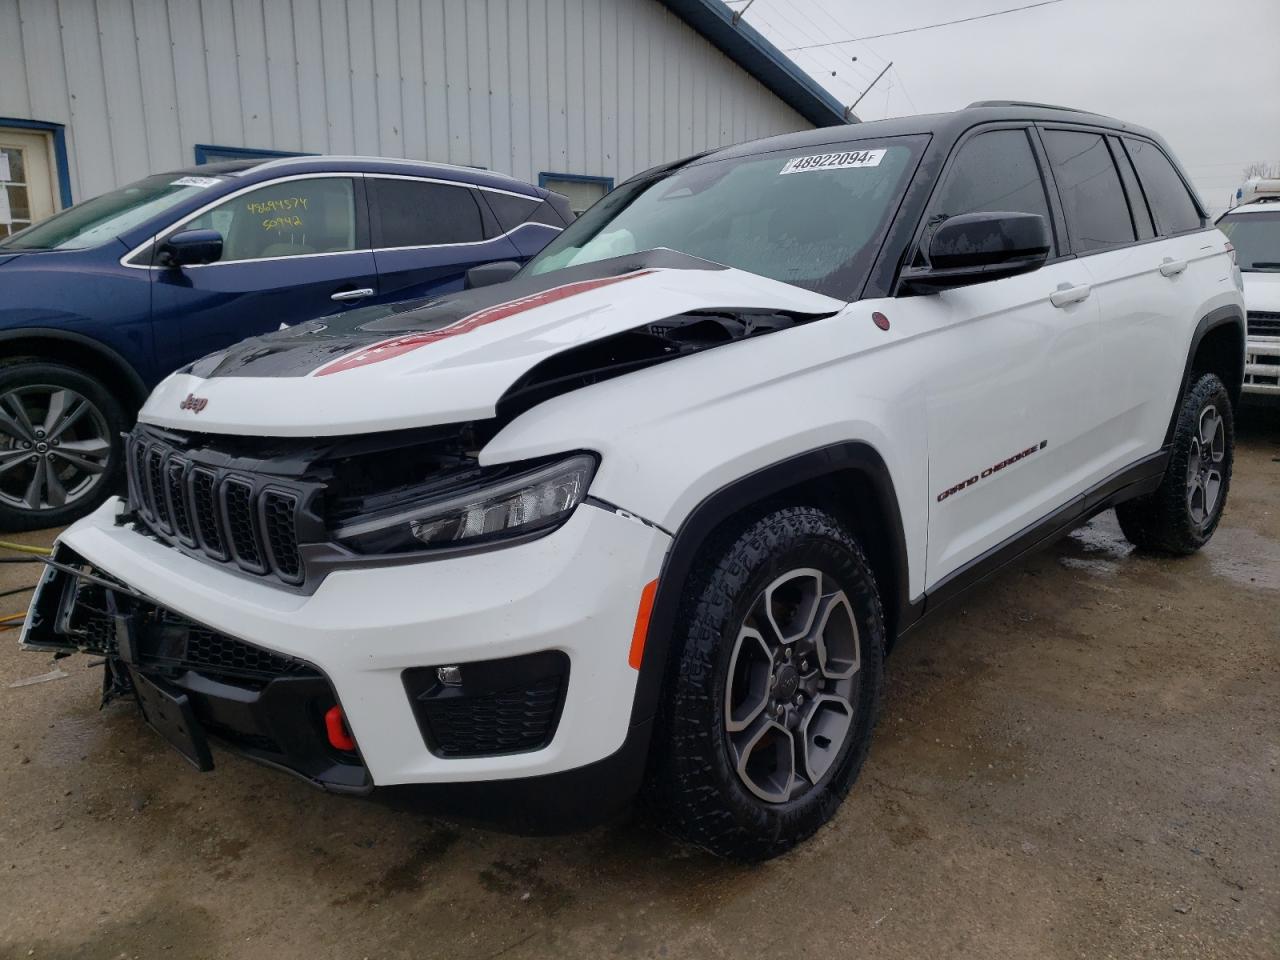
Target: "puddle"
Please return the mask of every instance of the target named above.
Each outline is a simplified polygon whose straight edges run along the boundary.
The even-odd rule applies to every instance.
[[[1211,572],[1215,575],[1246,586],[1264,589],[1280,590],[1280,542],[1264,537],[1249,528],[1220,527],[1201,552],[1207,558]]]
[[[1059,564],[1067,568],[1097,575],[1112,577],[1119,573],[1122,563],[1136,549],[1124,537],[1113,514],[1109,512],[1096,517],[1086,525],[1071,532],[1057,547]]]

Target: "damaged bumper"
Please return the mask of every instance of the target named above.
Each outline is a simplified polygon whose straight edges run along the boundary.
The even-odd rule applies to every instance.
[[[332,790],[361,793],[375,786],[498,783],[520,784],[597,766],[636,741],[631,714],[638,673],[626,665],[642,585],[655,578],[670,540],[665,532],[601,507],[585,504],[551,536],[491,551],[431,561],[333,571],[307,596],[200,562],[114,520],[118,502],[111,501],[61,536],[54,560],[93,579],[50,567],[37,590],[21,641],[30,648],[94,652],[108,658],[109,681],[146,693],[140,698],[148,720],[199,767],[203,736]],[[354,749],[338,750],[327,736],[325,715],[339,706]],[[444,683],[444,666],[459,667],[457,685]],[[195,725],[195,748],[176,728]],[[521,722],[505,723],[514,710]]]

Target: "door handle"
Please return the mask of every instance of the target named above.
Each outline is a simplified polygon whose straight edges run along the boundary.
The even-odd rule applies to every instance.
[[[358,288],[360,289],[343,290],[336,292],[331,295],[331,300],[340,302],[356,300],[371,296],[376,292],[371,288]]]
[[[1050,294],[1050,300],[1053,306],[1063,308],[1071,304],[1082,302],[1090,296],[1092,287],[1088,284],[1072,285],[1064,282],[1059,284],[1056,290]]]
[[[1188,264],[1187,260],[1174,260],[1168,257],[1164,257],[1159,267],[1159,271],[1165,278],[1171,278],[1181,273],[1187,268]]]

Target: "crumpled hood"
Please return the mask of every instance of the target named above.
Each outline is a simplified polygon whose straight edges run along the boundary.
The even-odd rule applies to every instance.
[[[593,263],[426,301],[359,309],[254,338],[204,358],[169,377],[157,387],[139,415],[142,422],[189,431],[262,436],[332,436],[493,418],[505,392],[538,364],[557,354],[689,311],[737,310],[829,315],[844,306],[843,302],[808,290],[671,251],[659,250]]]
[[[1251,271],[1242,273],[1246,311],[1280,312],[1280,272],[1270,272]]]

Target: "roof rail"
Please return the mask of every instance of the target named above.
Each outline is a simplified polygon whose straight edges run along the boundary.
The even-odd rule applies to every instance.
[[[1096,115],[1101,115],[1092,111],[1052,104],[1036,102],[1011,100],[982,100],[968,104],[965,109],[989,107],[1019,107],[1055,110],[1076,113],[1082,113]]]

